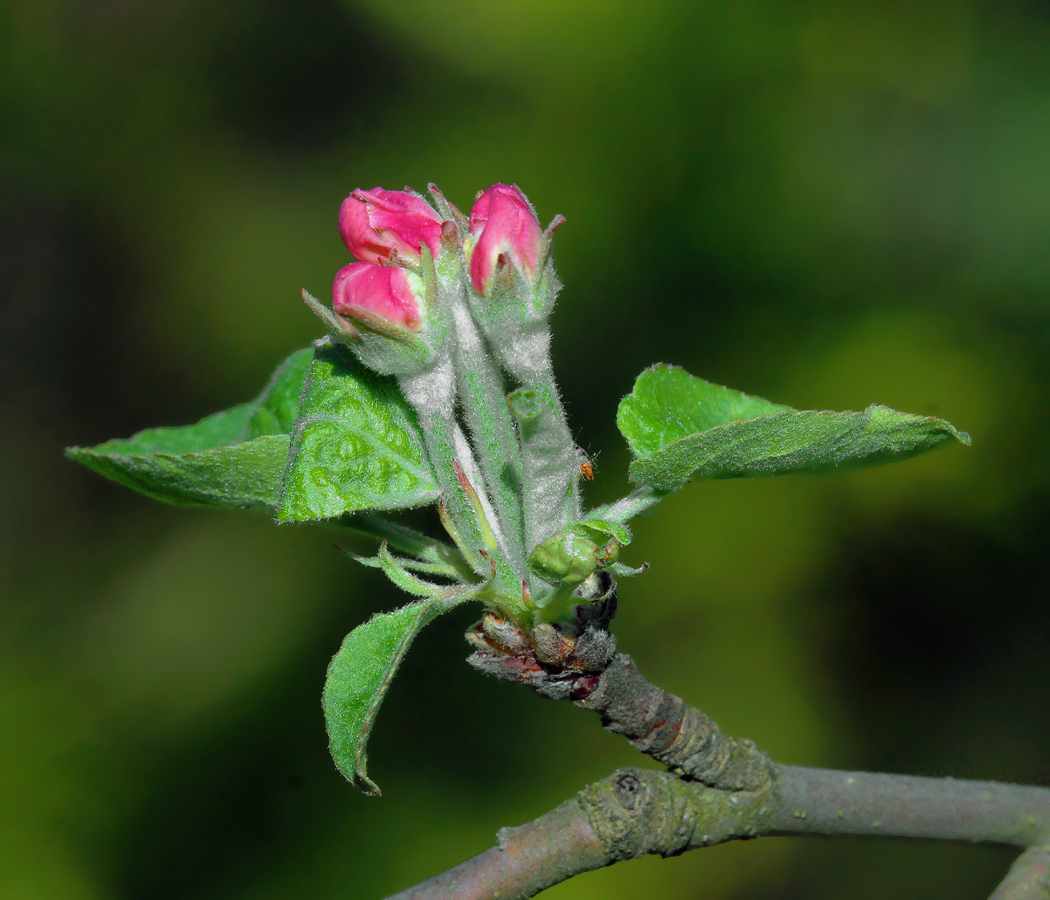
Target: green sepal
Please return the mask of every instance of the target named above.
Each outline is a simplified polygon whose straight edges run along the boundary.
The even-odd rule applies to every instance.
[[[428,460],[416,415],[401,395],[395,378],[378,375],[361,365],[344,345],[324,338],[316,344],[315,355],[307,376],[298,416],[292,432],[289,463],[277,518],[283,522],[331,519],[356,511],[406,508],[434,502],[440,493]]]
[[[571,523],[565,530],[585,535],[598,542],[613,538],[622,546],[630,545],[632,538],[632,533],[624,525],[597,518],[590,518]]]
[[[289,437],[313,348],[306,348],[290,355],[275,371],[266,387],[255,400],[209,416],[192,425],[146,429],[127,439],[114,439],[90,448],[70,447],[65,455],[104,476],[151,497],[173,504],[241,509],[272,510],[278,506],[289,447]]]
[[[906,413],[873,404],[862,412],[800,411],[711,384],[670,366],[656,366],[641,374],[631,395],[622,400],[616,421],[637,457],[630,467],[631,480],[662,492],[678,490],[693,477],[723,478],[834,471],[849,467],[873,466],[908,458],[954,438],[967,445],[971,438],[943,419]]]
[[[409,568],[427,574],[437,574],[459,580],[459,575],[454,569],[450,569],[439,564],[423,563],[412,560],[404,560],[393,557],[385,541],[381,545],[376,557],[365,557],[353,553],[349,553],[355,560],[368,567],[381,569],[395,586],[412,595],[432,599],[447,593],[450,589],[449,585],[424,581],[411,574]]]
[[[301,293],[305,303],[354,354],[366,368],[382,374],[401,374],[423,370],[432,364],[448,334],[448,318],[444,310],[432,302],[424,304],[428,310],[427,321],[420,333],[409,329],[363,307],[353,307],[353,316],[339,314],[324,305],[304,288]]]
[[[608,571],[616,578],[629,577],[635,577],[643,574],[649,569],[649,563],[644,563],[639,567],[632,567],[620,562],[614,562],[607,567]]]
[[[336,523],[359,533],[388,543],[389,547],[401,553],[410,555],[414,559],[402,561],[406,568],[426,573],[447,575],[465,583],[474,580],[474,574],[466,560],[457,548],[416,530],[392,521],[374,513],[365,512],[345,516]],[[378,560],[374,560],[375,567],[379,567]],[[371,561],[364,564],[372,565]]]

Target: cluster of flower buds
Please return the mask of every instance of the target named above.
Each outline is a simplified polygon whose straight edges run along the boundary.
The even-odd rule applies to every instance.
[[[332,309],[336,316],[327,319],[355,351],[365,365],[384,374],[409,374],[429,367],[444,354],[450,319],[435,297],[435,260],[449,250],[441,217],[425,199],[409,191],[389,191],[378,188],[368,191],[357,189],[341,205],[338,228],[347,247],[358,260],[340,269],[333,282]]]
[[[367,368],[398,376],[403,394],[417,411],[443,489],[452,528],[474,535],[463,543],[472,544],[492,533],[517,582],[533,581],[541,594],[553,584],[561,591],[563,579],[527,562],[531,549],[578,518],[579,454],[566,424],[550,367],[548,320],[559,285],[549,256],[553,231],[565,220],[559,216],[544,230],[528,200],[516,185],[496,184],[478,194],[468,216],[457,209],[431,184],[429,201],[414,191],[354,190],[341,206],[338,223],[344,243],[357,260],[342,268],[334,279],[331,310],[304,296]],[[476,454],[477,503],[457,502],[459,463],[468,469],[470,452]],[[509,402],[501,370],[535,403],[525,413]],[[456,409],[472,438],[473,447],[466,446]],[[480,559],[473,547],[463,547],[466,558]],[[465,528],[463,518],[478,518]]]
[[[438,273],[442,261],[453,255],[469,276],[476,319],[505,361],[511,340],[524,328],[545,322],[552,309],[558,285],[548,260],[552,232],[563,220],[559,215],[545,232],[525,195],[515,186],[496,184],[479,194],[467,218],[432,187],[432,193],[445,215],[412,190],[356,189],[341,205],[338,228],[349,251],[358,261],[341,268],[333,284],[332,308],[337,316],[335,327],[368,366],[382,372],[401,374],[423,366],[440,354],[449,328],[448,312],[439,301]]]

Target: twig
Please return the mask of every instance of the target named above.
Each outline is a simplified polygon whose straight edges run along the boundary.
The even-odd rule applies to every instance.
[[[575,798],[523,827],[500,830],[497,846],[388,900],[438,900],[442,898],[523,900],[575,875],[647,854],[670,856],[727,841],[769,835],[875,835],[908,838],[933,838],[1027,846],[1050,839],[1050,789],[1004,784],[775,766],[769,786],[756,791],[720,790],[653,770],[623,769],[581,791]],[[1048,847],[1041,846],[1022,854],[993,900],[1047,900]]]
[[[774,767],[780,804],[776,813],[768,822],[767,833],[838,835],[888,835],[896,837],[970,841],[1030,847],[1050,838],[1050,789],[994,782],[841,771],[793,766]]]
[[[481,647],[468,661],[490,675],[526,684],[551,699],[572,698],[579,707],[600,713],[604,728],[628,738],[632,745],[671,769],[669,773],[625,769],[579,793],[578,797],[523,828],[502,830],[499,846],[397,897],[526,898],[577,874],[650,852],[667,856],[725,841],[769,835],[858,835],[985,842],[1039,849],[1023,853],[996,896],[997,900],[1050,900],[1047,871],[1050,836],[1050,789],[997,783],[840,771],[776,765],[752,741],[726,737],[711,719],[643,677],[629,656],[615,653],[615,640],[606,629],[616,607],[614,593],[610,602],[577,636],[562,636],[571,648],[563,665],[550,665],[539,650],[520,644],[514,653],[500,651],[500,642],[474,642]]]
[[[1032,847],[1020,855],[1009,871],[1006,877],[993,894],[989,900],[1050,900],[1050,845],[1038,847]]]
[[[624,654],[617,654],[609,663],[593,691],[575,705],[601,714],[603,726],[611,732],[625,736],[638,749],[664,765],[679,777],[728,790],[758,790],[768,785],[771,775],[769,757],[750,740],[726,737],[713,721],[680,698],[649,682],[639,671],[631,658]]]
[[[679,777],[730,790],[760,789],[770,782],[770,758],[750,740],[726,737],[714,722],[680,698],[647,681],[629,656],[616,653],[616,639],[607,629],[616,609],[615,584],[606,576],[609,590],[605,602],[578,606],[577,633],[562,631],[546,643],[563,647],[560,656],[535,643],[536,636],[517,632],[515,642],[504,641],[502,633],[490,633],[491,622],[484,618],[467,636],[478,650],[468,658],[468,663],[493,677],[525,684],[550,699],[572,699],[581,707],[598,713],[606,730],[625,736],[635,747],[667,767]]]
[[[533,648],[518,649],[516,653],[501,652],[495,644],[473,643],[482,648],[467,659],[471,665],[495,677],[526,684],[539,693],[553,699],[573,699],[579,707],[599,713],[605,729],[624,736],[637,748],[685,779],[728,790],[755,790],[769,784],[771,760],[751,740],[726,737],[714,722],[681,699],[646,680],[629,656],[615,653],[615,640],[598,620],[598,627],[589,624],[578,637],[565,639],[572,648],[567,665],[555,666],[544,663]],[[593,666],[583,664],[580,660],[594,659]]]
[[[594,832],[577,799],[572,799],[524,826],[501,829],[497,836],[498,845],[465,862],[394,896],[389,900],[437,900],[442,897],[469,900],[498,897],[502,900],[531,897],[545,889],[583,872],[603,867],[608,864],[604,847]]]

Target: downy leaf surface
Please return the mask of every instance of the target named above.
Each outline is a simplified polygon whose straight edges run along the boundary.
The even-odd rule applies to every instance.
[[[379,375],[361,365],[344,345],[323,341],[317,344],[315,356],[308,372],[297,419],[293,429],[288,469],[278,515],[279,521],[305,521],[329,519],[357,511],[409,508],[436,501],[440,492],[424,449],[424,442],[415,413],[401,395],[395,378]]]
[[[379,788],[367,773],[367,742],[380,706],[402,660],[420,630],[455,604],[454,600],[438,598],[411,604],[391,613],[381,613],[351,631],[329,665],[323,696],[323,705],[332,756],[338,769],[347,779],[369,795],[379,796]]]
[[[114,439],[90,448],[68,447],[65,455],[104,476],[151,497],[174,504],[242,509],[274,510],[278,505],[289,446],[289,433],[294,422],[307,368],[313,355],[313,348],[306,348],[290,355],[275,371],[262,393],[253,401],[207,417],[193,425],[147,429],[127,439]]]
[[[640,374],[633,391],[620,404],[616,421],[636,457],[630,468],[631,479],[660,491],[678,490],[693,477],[724,478],[835,471],[846,467],[873,466],[904,459],[931,449],[952,438],[969,445],[970,437],[942,419],[906,413],[875,404],[860,412],[797,410],[704,381],[678,368],[659,364]]]

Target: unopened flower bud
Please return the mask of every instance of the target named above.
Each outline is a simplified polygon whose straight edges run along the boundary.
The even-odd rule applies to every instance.
[[[427,246],[435,257],[440,254],[442,218],[426,201],[407,191],[392,191],[376,188],[371,190],[356,189],[342,204],[339,215],[339,228],[347,248],[359,261],[380,264],[400,258],[415,263],[420,263],[422,245]]]
[[[366,321],[373,323],[375,319],[385,320],[392,327],[418,332],[425,316],[422,279],[402,268],[376,265],[366,262],[355,262],[344,267],[337,273],[333,286],[333,308],[335,312],[353,321]]]
[[[517,186],[495,184],[481,194],[471,209],[469,222],[473,242],[470,259],[470,276],[475,293],[487,295],[495,276],[499,275],[503,267],[512,266],[530,282],[536,278],[544,232],[529,202]]]
[[[346,266],[338,272],[334,280],[332,307],[343,327],[338,330],[358,357],[366,366],[384,374],[411,374],[427,368],[440,354],[447,328],[444,316],[430,317],[426,301],[424,279],[402,268],[358,262]]]
[[[528,560],[531,570],[541,578],[552,584],[579,584],[591,575],[599,565],[599,546],[588,537],[568,531],[563,531],[551,536],[534,548]]]

